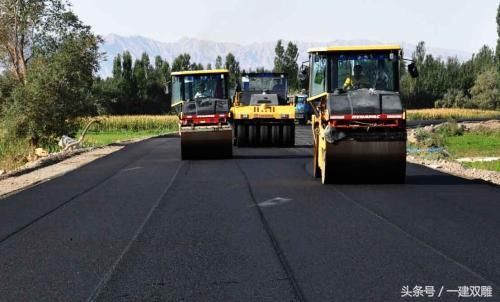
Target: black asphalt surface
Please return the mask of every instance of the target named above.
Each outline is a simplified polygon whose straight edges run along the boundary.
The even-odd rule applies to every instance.
[[[500,301],[500,187],[481,182],[465,180],[408,163],[406,185],[323,185],[311,175],[312,153],[308,126],[297,130],[296,148],[234,148],[234,158],[229,160],[180,161],[179,137],[156,138],[126,146],[123,150],[100,159],[66,175],[0,200],[0,301],[432,301]],[[403,286],[435,286],[436,294],[443,289],[441,298],[401,298]],[[458,298],[456,291],[459,286],[491,286],[493,298]]]

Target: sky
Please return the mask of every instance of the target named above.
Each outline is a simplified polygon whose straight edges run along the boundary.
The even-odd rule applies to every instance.
[[[484,44],[495,47],[497,38],[496,17],[499,0],[342,0],[247,0],[243,1],[229,0],[87,0],[69,0],[73,5],[73,10],[86,24],[91,25],[96,33],[101,35],[116,34],[127,36],[139,35],[164,42],[173,42],[185,37],[224,42],[233,42],[243,44],[281,39],[311,42],[324,42],[336,40],[355,40],[364,39],[385,42],[403,42],[416,43],[423,40],[428,46],[475,52]]]

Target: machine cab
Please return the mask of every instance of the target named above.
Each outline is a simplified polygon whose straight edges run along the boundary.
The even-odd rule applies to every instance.
[[[402,58],[402,51],[399,46],[387,45],[376,45],[374,46],[341,46],[313,49],[309,51],[310,59],[309,95],[313,100],[317,97],[327,94],[326,106],[330,115],[369,115],[392,114],[403,114],[404,107],[399,96],[400,62]]]
[[[243,74],[241,78],[241,91],[239,94],[239,102],[243,105],[258,105],[262,104],[277,105],[286,105],[287,103],[288,82],[286,73],[250,73],[246,74]]]
[[[227,114],[229,110],[228,83],[229,70],[203,70],[199,71],[185,71],[172,73],[172,97],[174,101],[172,105],[181,116],[189,115],[191,116],[202,115]]]

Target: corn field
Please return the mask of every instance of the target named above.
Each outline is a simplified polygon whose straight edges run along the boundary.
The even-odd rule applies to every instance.
[[[452,119],[484,118],[499,119],[500,117],[500,111],[490,110],[464,109],[454,108],[435,108],[431,109],[421,109],[407,110],[407,116],[408,120],[437,120],[441,119],[445,120]]]
[[[126,115],[124,116],[104,116],[98,117],[99,123],[93,124],[89,130],[91,132],[106,132],[129,131],[146,131],[155,130],[174,131],[178,129],[178,117],[171,115]],[[80,122],[80,129],[84,128],[90,119],[82,119]]]

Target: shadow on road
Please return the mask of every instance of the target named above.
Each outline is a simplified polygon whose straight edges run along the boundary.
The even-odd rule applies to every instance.
[[[235,159],[299,159],[312,158],[312,155],[236,155],[232,157]]]

